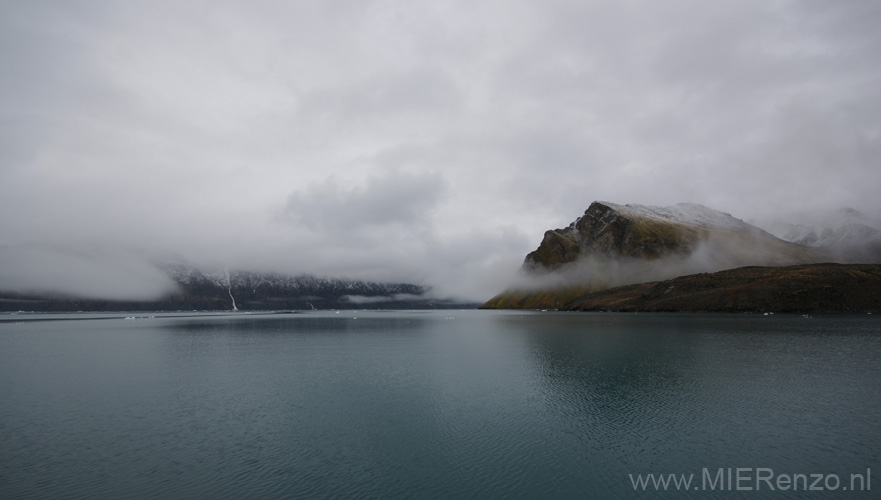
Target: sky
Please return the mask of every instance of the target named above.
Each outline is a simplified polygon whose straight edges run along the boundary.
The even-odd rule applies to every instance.
[[[502,288],[548,229],[567,226],[595,200],[663,206],[683,202],[701,203],[743,219],[849,206],[877,216],[881,208],[881,1],[861,0],[480,1],[125,1],[0,1],[0,246],[49,245],[53,248],[131,249],[181,254],[194,264],[424,284],[441,294],[482,301]]]

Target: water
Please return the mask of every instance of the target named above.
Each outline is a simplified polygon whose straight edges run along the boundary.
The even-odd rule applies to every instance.
[[[876,316],[850,316],[537,313],[480,311],[357,312],[274,315],[136,314],[135,320],[113,315],[0,315],[0,498],[704,498],[706,492],[634,491],[630,474],[695,474],[691,488],[701,487],[702,469],[748,468],[754,478],[741,484],[755,487],[755,469],[772,468],[775,474],[837,474],[848,488],[851,474],[873,470],[872,492],[808,492],[813,497],[870,498],[881,486],[881,324]],[[770,491],[762,482],[759,491],[713,491],[717,497],[797,498],[807,493]]]

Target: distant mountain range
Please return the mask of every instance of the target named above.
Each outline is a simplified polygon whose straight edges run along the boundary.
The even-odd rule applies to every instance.
[[[785,239],[730,215],[701,205],[684,203],[669,207],[657,207],[593,202],[586,211],[566,228],[547,231],[537,249],[526,256],[523,266],[525,285],[504,292],[486,303],[484,307],[515,307],[558,308],[562,304],[570,306],[589,294],[618,286],[659,281],[699,273],[708,273],[751,266],[773,267],[830,262],[881,262],[881,230],[874,231],[870,225],[853,223],[857,211],[843,212],[850,217],[840,224],[825,227],[818,233],[814,227],[791,225],[785,228]],[[755,279],[756,273],[743,274],[743,279]],[[860,215],[864,222],[870,219]]]
[[[753,222],[779,238],[791,242],[815,248],[834,257],[837,262],[881,262],[881,219],[868,216],[852,208],[844,208],[830,212],[798,215],[792,221],[770,220]]]
[[[426,309],[475,307],[479,304],[434,298],[427,287],[404,283],[385,283],[274,273],[217,270],[205,272],[179,259],[174,259],[156,265],[154,270],[171,284],[167,293],[157,294],[157,298],[142,298],[122,295],[122,298],[102,298],[108,294],[79,294],[70,292],[77,287],[68,285],[60,292],[5,289],[0,282],[0,311],[166,311],[189,310],[281,310],[338,309]],[[130,271],[125,279],[136,279]]]
[[[878,286],[871,271],[851,272],[840,267],[811,268],[816,279],[805,279],[802,270],[779,272],[774,268],[819,263],[881,263],[881,221],[849,208],[787,222],[762,220],[751,224],[727,214],[701,205],[684,203],[668,207],[617,204],[597,201],[567,227],[547,231],[537,249],[526,256],[522,267],[523,283],[485,303],[488,307],[587,308],[587,295],[623,285],[661,282],[679,277],[749,267],[753,270],[721,275],[706,275],[694,282],[713,288],[712,282],[724,279],[727,287],[762,290],[755,282],[776,283],[773,294],[783,310],[795,305],[795,296],[814,297],[827,308],[829,296],[817,291],[826,286],[834,296],[843,298],[839,310],[858,310],[845,286],[858,291],[863,287]],[[474,307],[478,305],[434,298],[427,287],[404,283],[381,283],[301,275],[197,268],[175,253],[149,259],[145,253],[94,248],[77,251],[44,245],[21,245],[16,247],[0,246],[0,311],[75,311],[358,309],[413,309]],[[631,308],[677,307],[678,302],[642,304],[627,296]],[[729,310],[727,303],[712,303],[705,297],[693,303],[704,303],[712,310]],[[607,294],[591,307],[614,309]],[[811,289],[793,290],[785,282],[789,278]],[[752,306],[738,298],[738,308]],[[791,295],[791,303],[780,298]]]

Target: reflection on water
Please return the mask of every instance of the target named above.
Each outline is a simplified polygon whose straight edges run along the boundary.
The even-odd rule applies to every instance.
[[[832,317],[813,324],[798,316],[774,318],[702,315],[652,315],[649,321],[638,315],[563,315],[550,320],[544,317],[500,318],[509,330],[521,332],[529,341],[548,407],[559,417],[555,425],[566,428],[587,452],[600,457],[608,466],[610,484],[630,472],[665,472],[700,471],[702,467],[771,467],[781,471],[821,471],[849,474],[879,463],[881,448],[877,376],[881,352],[877,325],[852,317]]]
[[[269,316],[243,315],[0,323],[0,497],[313,497],[569,497],[636,498],[627,473],[700,473],[701,467],[770,467],[782,472],[850,473],[881,466],[881,407],[877,381],[881,372],[881,332],[872,317],[840,316],[805,318],[794,316],[516,313],[481,311],[346,312]],[[768,492],[751,492],[750,498],[766,498]]]

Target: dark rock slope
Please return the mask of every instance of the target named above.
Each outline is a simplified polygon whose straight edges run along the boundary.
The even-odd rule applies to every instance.
[[[765,311],[809,313],[822,312],[881,312],[881,265],[867,264],[811,264],[785,267],[747,267],[706,274],[683,276],[663,281],[618,287],[592,292],[584,288],[567,287],[526,292],[505,292],[495,297],[481,307],[491,309],[520,309],[524,308],[587,311],[615,311],[620,312],[653,311],[730,312],[761,312]]]

